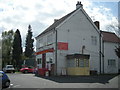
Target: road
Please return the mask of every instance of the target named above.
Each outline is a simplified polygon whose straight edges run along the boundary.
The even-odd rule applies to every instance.
[[[120,77],[120,74],[119,76],[117,75],[109,75],[93,76],[78,76],[80,77],[76,76],[77,77],[73,76],[69,77],[65,76],[49,77],[38,77],[33,74],[20,74],[16,73],[14,74],[12,73],[10,74],[11,73],[7,74],[9,77],[11,81],[11,84],[9,88],[118,88],[118,77]]]

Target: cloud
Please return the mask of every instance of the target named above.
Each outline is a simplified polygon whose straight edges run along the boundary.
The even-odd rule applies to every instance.
[[[54,19],[58,19],[76,9],[76,3],[78,0],[42,0],[0,0],[0,30],[4,31],[5,30],[9,30],[13,29],[14,31],[17,29],[19,29],[21,33],[21,35],[23,39],[23,44],[24,44],[26,35],[27,33],[29,23],[30,24],[31,24],[33,31],[33,33],[34,37],[35,37],[44,30],[50,25],[54,22]],[[105,26],[113,22],[113,21],[116,22],[116,20],[114,16],[112,15],[111,10],[111,9],[104,6],[94,5],[92,1],[88,0],[81,0],[82,4],[83,2],[83,7],[88,14],[93,20],[93,21],[96,20],[100,21],[101,25],[101,29],[104,30],[106,29]]]

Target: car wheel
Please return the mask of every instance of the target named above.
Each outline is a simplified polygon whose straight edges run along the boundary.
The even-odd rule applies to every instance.
[[[28,73],[28,70],[25,70],[24,73]]]
[[[5,85],[5,89],[6,88],[10,86],[10,81],[6,81]]]

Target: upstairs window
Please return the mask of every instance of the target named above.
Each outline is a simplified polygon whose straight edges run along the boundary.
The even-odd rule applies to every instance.
[[[97,45],[97,37],[95,36],[91,36],[91,39],[92,45]]]
[[[47,37],[47,44],[51,44],[53,40],[53,38],[52,34],[49,34]]]
[[[42,47],[43,45],[43,38],[39,39],[39,47]]]

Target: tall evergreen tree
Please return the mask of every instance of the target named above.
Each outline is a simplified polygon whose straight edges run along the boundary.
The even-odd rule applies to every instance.
[[[29,58],[31,58],[34,50],[33,45],[34,39],[32,37],[32,29],[30,24],[28,27],[28,33],[26,37],[26,41],[25,50],[25,56]]]
[[[18,69],[21,68],[21,62],[20,59],[21,61],[22,51],[22,42],[21,38],[20,31],[17,29],[14,36],[13,47],[13,59],[15,64]]]

